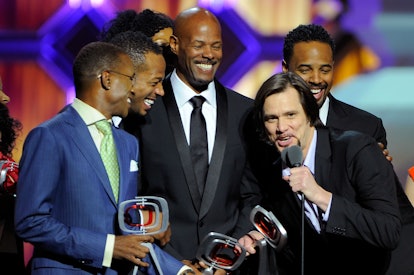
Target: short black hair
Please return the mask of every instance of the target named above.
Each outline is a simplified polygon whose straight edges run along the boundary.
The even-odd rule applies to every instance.
[[[172,28],[174,27],[174,23],[172,19],[165,14],[148,9],[146,9],[139,13],[136,19],[136,26],[138,26],[141,28],[139,30],[149,37],[152,37],[161,30],[167,28]]]
[[[333,39],[330,35],[322,26],[315,24],[309,24],[307,25],[300,25],[294,29],[289,32],[284,38],[283,53],[283,58],[287,65],[289,64],[291,59],[293,55],[293,49],[296,44],[302,42],[309,42],[316,41],[328,44],[332,50],[333,58],[335,53],[335,44]]]
[[[129,9],[117,13],[116,17],[111,20],[105,24],[99,36],[100,40],[108,42],[116,35],[123,32],[128,31],[139,31],[143,33],[147,36],[151,38],[158,32],[163,29],[170,27],[173,28],[174,24],[173,20],[165,14],[148,9],[143,10],[142,12],[138,13],[135,10]]]
[[[150,52],[159,55],[163,54],[162,48],[155,43],[147,36],[141,32],[131,31],[127,31],[118,34],[113,37],[109,42],[124,49],[128,54],[133,62],[135,68],[139,70],[145,63],[145,55]]]
[[[91,81],[104,71],[118,67],[121,62],[121,55],[127,55],[127,52],[121,48],[113,44],[100,41],[93,41],[81,48],[74,61],[73,66],[73,73],[75,90],[77,95],[82,93],[88,86]]]

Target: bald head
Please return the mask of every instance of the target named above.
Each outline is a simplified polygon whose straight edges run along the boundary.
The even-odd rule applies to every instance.
[[[183,11],[176,16],[175,22],[174,35],[179,37],[183,35],[183,32],[186,32],[187,29],[192,28],[196,25],[201,24],[201,22],[209,22],[216,25],[221,34],[221,27],[219,22],[216,16],[208,10],[200,7],[194,7]]]

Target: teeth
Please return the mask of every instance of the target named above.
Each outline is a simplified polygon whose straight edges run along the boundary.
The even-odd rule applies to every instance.
[[[197,64],[198,67],[204,70],[208,70],[212,69],[212,65],[210,64]]]
[[[151,99],[146,99],[144,100],[145,104],[146,104],[150,106],[154,104],[155,101]]]
[[[129,98],[127,98],[127,102],[130,104],[131,103],[131,99]]]
[[[311,89],[312,94],[317,94],[322,91],[320,90],[322,89]]]

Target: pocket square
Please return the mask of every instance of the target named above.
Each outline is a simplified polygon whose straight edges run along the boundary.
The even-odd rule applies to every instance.
[[[138,162],[134,160],[131,160],[130,163],[130,172],[133,172],[138,171]]]

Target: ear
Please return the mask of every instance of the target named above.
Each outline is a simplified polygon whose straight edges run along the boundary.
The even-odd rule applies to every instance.
[[[287,71],[288,73],[288,65],[285,60],[282,60],[282,71],[286,73]]]
[[[178,51],[178,37],[174,36],[176,35],[171,35],[170,38],[170,47],[172,52],[176,55],[177,55]]]
[[[101,74],[100,80],[101,78],[101,84],[102,88],[106,90],[110,90],[111,88],[110,86],[111,82],[110,77],[110,73],[106,71],[103,71]]]

